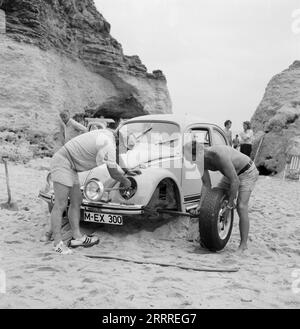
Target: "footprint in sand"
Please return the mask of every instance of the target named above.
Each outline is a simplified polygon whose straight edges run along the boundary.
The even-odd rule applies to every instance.
[[[143,268],[144,270],[149,271],[153,268],[152,267],[147,265],[144,265]]]
[[[89,295],[92,297],[99,295],[99,291],[96,289],[92,289],[94,290],[89,291]]]
[[[39,267],[35,270],[43,272],[47,271],[46,272],[48,271],[53,272],[60,272],[60,270],[53,267],[47,266],[41,266],[43,267]]]
[[[258,294],[257,290],[249,290],[246,288],[244,289],[242,289],[240,293],[240,298],[241,302],[250,302],[248,303],[255,301],[255,298],[256,300]]]
[[[53,257],[45,257],[40,260],[45,261],[53,260]]]
[[[165,281],[169,281],[180,282],[184,281],[180,278],[174,278],[166,277],[160,276],[162,277],[157,277],[152,280],[153,283],[157,283]]]
[[[38,257],[42,257],[53,256],[53,253],[46,252],[44,253],[37,253],[36,256]]]
[[[11,280],[23,279],[23,277],[19,275],[14,276],[10,277]]]
[[[23,291],[22,290],[21,287],[15,286],[13,286],[9,291],[10,293],[19,294]]]
[[[17,240],[13,240],[9,241],[7,240],[5,241],[4,242],[4,243],[11,244],[22,244],[22,242]]]
[[[166,295],[167,297],[176,298],[185,298],[183,295],[177,292],[173,292],[169,293]]]
[[[82,280],[82,283],[93,283],[97,280],[90,278],[86,278]]]
[[[130,295],[124,298],[128,300],[131,301],[134,299],[135,295]]]

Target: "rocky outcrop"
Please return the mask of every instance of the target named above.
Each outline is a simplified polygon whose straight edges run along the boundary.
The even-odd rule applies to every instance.
[[[115,118],[121,117],[126,118],[149,113],[171,113],[171,102],[167,87],[166,78],[160,70],[148,73],[138,56],[125,56],[121,45],[110,34],[110,25],[96,9],[92,0],[0,0],[0,6],[2,12],[0,26],[6,26],[6,34],[0,33],[0,75],[1,79],[0,88],[0,133],[8,129],[18,136],[25,136],[32,146],[38,139],[49,154],[53,151],[54,144],[53,140],[57,127],[56,119],[59,111],[67,107],[74,116],[85,116],[88,110],[88,116],[103,115]]]
[[[257,154],[256,161],[257,166],[263,171],[267,173],[277,173],[283,170],[287,159],[292,154],[300,154],[300,146],[299,142],[300,136],[300,61],[295,61],[290,67],[279,74],[273,77],[267,86],[264,96],[255,113],[251,121],[253,127],[257,137],[254,147],[255,154],[261,138],[263,136],[262,142]]]
[[[147,70],[138,57],[139,56],[124,56],[121,44],[111,37],[110,32],[110,25],[96,9],[92,0],[3,0],[1,7],[6,13],[6,17],[7,21],[6,26],[7,34],[17,41],[21,41],[35,45],[44,50],[56,49],[61,53],[83,60],[87,64],[99,69],[109,67],[126,73],[129,71],[135,74],[146,74]]]

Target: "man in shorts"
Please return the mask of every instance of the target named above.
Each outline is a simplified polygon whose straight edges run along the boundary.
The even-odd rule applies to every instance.
[[[98,237],[82,235],[79,228],[80,214],[80,207],[82,200],[82,195],[79,183],[78,172],[90,170],[105,163],[109,173],[112,178],[122,183],[125,188],[129,188],[131,184],[130,180],[125,177],[125,172],[116,164],[116,144],[114,135],[111,131],[104,129],[100,130],[94,130],[78,136],[72,139],[63,146],[56,152],[51,160],[50,170],[54,188],[55,200],[53,208],[51,212],[51,229],[54,240],[54,250],[59,253],[68,254],[72,251],[62,242],[61,227],[63,213],[67,207],[68,197],[70,198],[70,203],[68,215],[73,237],[70,243],[70,247],[79,247],[77,246],[89,247],[100,242]]]
[[[202,144],[196,142],[197,156],[197,163],[199,170],[202,175],[203,187],[203,194],[206,188],[211,188],[211,183],[208,171],[220,171],[224,176],[217,187],[228,191],[228,201],[227,208],[231,210],[235,207],[235,200],[237,197],[237,211],[240,219],[239,226],[241,239],[239,247],[240,252],[247,249],[247,244],[249,229],[248,205],[251,193],[253,190],[259,174],[255,165],[249,157],[241,153],[230,146],[220,145],[204,148]],[[199,206],[191,213],[195,214],[199,214],[201,206],[201,200]]]

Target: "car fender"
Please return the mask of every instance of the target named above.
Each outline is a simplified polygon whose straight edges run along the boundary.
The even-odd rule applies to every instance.
[[[134,196],[128,200],[123,199],[118,191],[114,191],[111,195],[112,202],[116,202],[124,204],[134,204],[146,206],[149,202],[155,190],[159,184],[163,179],[170,178],[175,184],[177,188],[180,200],[180,204],[179,206],[180,210],[184,209],[183,204],[183,198],[179,182],[175,175],[171,171],[167,169],[161,168],[153,168],[149,167],[141,170],[142,173],[133,177],[137,183],[137,190]]]
[[[180,201],[180,210],[184,209],[183,201],[183,197],[180,183],[174,173],[169,170],[164,168],[159,168],[149,167],[141,170],[141,174],[133,177],[136,180],[138,188],[134,196],[128,200],[123,199],[118,190],[114,190],[110,192],[109,196],[110,202],[124,204],[133,205],[131,204],[146,206],[149,202],[154,192],[158,185],[162,180],[166,178],[170,178],[175,183],[177,188]],[[85,173],[80,175],[81,184],[84,181],[88,181],[93,178],[96,178],[103,182],[105,187],[111,187],[115,188],[119,187],[119,183],[114,180],[110,177],[108,172],[106,166],[101,166],[92,170],[89,174]]]

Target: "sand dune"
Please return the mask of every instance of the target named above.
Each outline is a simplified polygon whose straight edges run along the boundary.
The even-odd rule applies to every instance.
[[[181,219],[165,225],[152,232],[144,230],[127,230],[122,227],[102,227],[84,224],[83,230],[100,235],[100,244],[89,249],[77,248],[72,255],[64,256],[53,253],[50,244],[39,243],[39,237],[44,229],[49,216],[46,204],[36,197],[44,181],[47,171],[43,160],[38,160],[25,166],[10,164],[9,169],[13,196],[19,207],[19,211],[0,210],[0,268],[6,271],[7,294],[0,294],[0,308],[250,308],[300,308],[300,293],[293,292],[293,271],[300,268],[300,183],[283,181],[279,178],[260,177],[250,203],[250,218],[251,222],[249,248],[242,256],[235,253],[239,240],[237,215],[231,239],[225,249],[219,253],[210,253],[200,248],[197,243],[188,242],[185,238],[187,225],[186,220]],[[193,267],[228,268],[239,268],[238,272],[232,273],[204,272],[147,264],[139,264],[117,260],[86,258],[85,254],[111,256],[148,262],[162,262]],[[6,201],[4,166],[0,165],[0,202]]]

